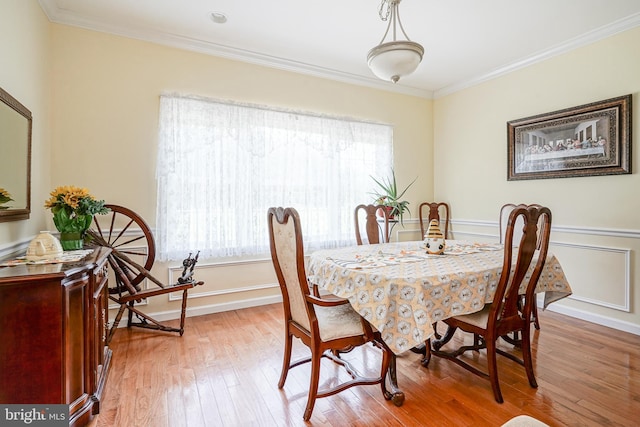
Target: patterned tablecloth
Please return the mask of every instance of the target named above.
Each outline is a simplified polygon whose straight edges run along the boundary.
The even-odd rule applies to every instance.
[[[395,353],[399,354],[423,342],[434,333],[433,323],[455,315],[466,314],[481,310],[486,302],[492,302],[502,268],[503,250],[501,245],[485,244],[448,240],[445,255],[428,255],[422,247],[422,242],[407,242],[357,246],[317,251],[310,255],[307,273],[311,282],[339,297],[348,298],[353,307],[380,331],[384,340]],[[572,291],[558,260],[554,255],[549,254],[536,288],[537,293],[545,292],[544,306],[570,295]]]

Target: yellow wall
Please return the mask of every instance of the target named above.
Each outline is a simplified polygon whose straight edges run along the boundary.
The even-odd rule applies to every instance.
[[[476,86],[436,100],[434,106],[435,172],[435,196],[448,198],[452,206],[452,216],[459,222],[453,226],[456,238],[484,237],[489,239],[497,235],[498,210],[506,202],[536,202],[549,206],[553,213],[552,250],[558,254],[577,297],[590,302],[572,300],[557,303],[552,306],[582,317],[594,315],[621,323],[629,322],[628,328],[640,334],[640,279],[635,268],[640,262],[640,189],[637,149],[640,108],[633,107],[632,174],[626,175],[517,181],[507,181],[507,121],[517,119],[633,93],[633,103],[637,105],[640,86],[640,29],[634,29]],[[630,296],[628,312],[621,308],[627,291]]]
[[[62,166],[69,151],[75,151],[83,161],[72,168],[56,167],[53,172],[53,184],[82,183],[107,201],[132,207],[150,222],[154,224],[156,192],[155,172],[159,95],[163,92],[177,92],[378,121],[393,124],[395,128],[395,149],[398,179],[404,181],[413,178],[414,171],[431,162],[432,142],[430,117],[432,101],[414,97],[389,93],[272,69],[61,25],[53,25],[54,67],[52,86],[56,108],[53,113],[54,165]],[[414,199],[430,195],[432,187],[431,171],[426,169],[410,195]]]
[[[23,240],[32,238],[45,227],[45,213],[42,206],[50,190],[50,144],[50,75],[51,46],[49,35],[50,25],[44,13],[36,1],[12,0],[3,0],[0,9],[0,65],[0,86],[32,112],[33,117],[32,156],[32,165],[33,175],[31,193],[31,216],[29,220],[0,223],[0,253],[10,253],[19,249]]]

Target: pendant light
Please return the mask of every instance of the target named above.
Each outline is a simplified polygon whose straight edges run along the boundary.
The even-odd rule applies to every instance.
[[[373,73],[381,79],[397,83],[401,77],[411,74],[416,70],[422,59],[424,52],[423,47],[419,44],[410,40],[405,31],[400,20],[398,6],[401,0],[382,0],[379,10],[379,15],[382,21],[388,21],[388,26],[379,45],[370,50],[367,57],[368,65]],[[397,28],[398,26],[405,40],[397,40]],[[391,30],[392,41],[384,42]]]

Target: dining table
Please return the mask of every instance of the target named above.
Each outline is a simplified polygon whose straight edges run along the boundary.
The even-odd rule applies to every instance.
[[[480,311],[486,303],[492,302],[503,267],[504,247],[500,244],[454,240],[446,240],[445,253],[436,255],[426,253],[423,241],[411,241],[366,245],[359,245],[329,249],[317,250],[309,255],[307,273],[309,282],[320,289],[342,298],[348,299],[353,308],[378,330],[385,343],[396,356],[423,344],[435,334],[434,324],[450,317]],[[544,293],[544,308],[554,302],[571,295],[572,291],[558,259],[549,252],[535,289],[535,293]],[[394,362],[390,373],[392,377],[392,386],[397,388]],[[528,281],[525,276],[522,293]]]

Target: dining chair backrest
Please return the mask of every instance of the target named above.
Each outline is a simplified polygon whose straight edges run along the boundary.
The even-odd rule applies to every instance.
[[[355,209],[354,217],[355,221],[355,225],[356,241],[358,245],[369,244],[388,243],[390,238],[389,233],[389,213],[386,206],[369,204],[369,205],[360,204]],[[362,239],[361,222],[364,218],[365,227],[364,234],[366,237],[366,241]]]
[[[512,203],[507,203],[502,206],[500,210],[499,229],[499,240],[502,245],[505,240],[506,229],[510,214],[517,205]],[[517,237],[515,240],[518,241]],[[518,227],[515,228],[518,230]]]
[[[546,207],[538,205],[517,205],[511,209],[505,231],[504,246],[504,257],[502,270],[489,316],[488,327],[496,326],[498,335],[503,335],[513,330],[513,323],[531,318],[531,313],[536,285],[547,257],[551,222],[551,211]],[[524,295],[524,308],[519,303],[519,291],[524,281],[526,288]],[[518,314],[522,309],[523,317]]]
[[[305,268],[303,242],[299,216],[298,212],[293,208],[283,208],[279,207],[268,209],[268,220],[271,254],[273,263],[283,298],[283,303],[286,319],[294,321],[308,331],[312,328],[309,316],[314,317],[313,308],[308,306],[305,295],[310,294]]]
[[[419,217],[421,233],[421,236],[424,237],[429,225],[430,221],[434,219],[438,220],[440,229],[444,234],[445,239],[449,239],[450,208],[448,204],[444,202],[424,202],[419,205]],[[428,217],[425,215],[426,211],[425,207],[429,209],[428,213]],[[442,225],[444,220],[444,229]]]
[[[500,244],[505,242],[506,227],[510,215],[517,205],[512,203],[509,203],[502,206],[500,212],[500,219],[499,223],[500,231]],[[518,244],[522,236],[523,221],[522,217],[518,217],[514,226],[514,235],[513,240],[514,244]],[[531,302],[532,320],[536,329],[540,330],[540,324],[537,307],[537,302],[535,298]],[[538,233],[545,233],[544,228],[546,224],[542,216],[539,218]],[[519,340],[518,333],[515,333],[513,343],[515,343]],[[538,244],[541,244],[541,240],[538,238]],[[531,205],[541,207],[537,204]],[[523,302],[520,306],[524,306]]]
[[[510,214],[517,205],[512,203],[509,203],[502,206],[500,210],[500,218],[499,222],[500,234],[500,243],[503,244],[505,240],[506,227]],[[522,235],[522,227],[523,225],[521,217],[518,217],[516,224],[514,226],[514,242],[519,242]],[[539,225],[539,233],[544,225],[544,221],[543,220]],[[540,207],[541,205],[537,204],[533,204],[530,206],[536,206]]]

